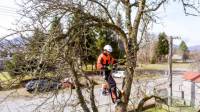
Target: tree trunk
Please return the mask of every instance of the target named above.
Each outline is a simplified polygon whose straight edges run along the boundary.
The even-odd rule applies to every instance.
[[[129,98],[131,93],[131,89],[133,80],[134,73],[136,65],[136,58],[137,60],[136,56],[137,52],[132,51],[131,53],[131,50],[128,54],[127,58],[127,62],[128,62],[126,66],[127,66],[126,73],[128,74],[126,74],[124,87],[122,89],[124,92],[124,94],[121,99],[122,102],[117,105],[115,109],[115,112],[125,112],[127,111],[128,101],[129,103]]]
[[[87,71],[88,69],[88,68],[87,64],[85,64],[86,68]]]
[[[76,71],[75,72],[75,67],[72,65],[70,65],[72,73],[74,80],[74,81],[76,88],[76,92],[81,106],[84,112],[90,112],[90,111],[87,105],[81,90],[81,87],[78,79],[78,75]]]
[[[94,71],[93,65],[95,64],[92,62],[92,71]]]
[[[94,83],[92,83],[90,89],[90,95],[91,107],[93,111],[94,112],[98,112],[98,109],[95,103],[95,99],[94,90]]]
[[[116,112],[126,112],[128,104],[131,91],[132,84],[133,80],[133,78],[135,71],[137,59],[137,54],[138,48],[137,37],[139,26],[145,5],[146,0],[140,0],[138,1],[139,5],[135,17],[134,22],[132,27],[131,18],[131,12],[130,1],[128,0],[125,2],[126,8],[126,26],[128,30],[128,45],[125,45],[126,59],[127,63],[126,68],[126,74],[127,72],[125,79],[125,84],[123,88],[124,94],[121,99],[122,102],[117,105],[115,111]]]

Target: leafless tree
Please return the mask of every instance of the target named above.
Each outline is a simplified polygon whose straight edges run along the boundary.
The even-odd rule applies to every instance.
[[[138,52],[138,62],[141,63],[151,63],[152,60],[155,52],[156,44],[158,40],[156,40],[156,36],[152,34],[145,34],[144,38],[145,37],[143,41],[145,41],[140,44],[140,48]]]
[[[154,0],[150,1],[142,0],[137,0],[133,1],[129,0],[22,0],[20,4],[23,9],[21,13],[23,17],[19,22],[22,26],[20,31],[16,30],[19,34],[20,33],[26,37],[25,35],[30,35],[34,28],[40,28],[46,33],[48,38],[46,39],[44,44],[41,48],[41,54],[37,56],[39,57],[38,65],[41,65],[44,62],[51,62],[51,64],[60,65],[67,65],[62,68],[68,68],[69,73],[73,78],[75,82],[76,87],[76,91],[81,106],[85,112],[90,111],[80,87],[80,82],[79,77],[84,76],[88,82],[89,88],[93,91],[93,84],[91,80],[86,76],[80,67],[80,63],[79,62],[81,55],[79,48],[79,44],[77,40],[81,39],[77,34],[84,33],[84,29],[88,28],[100,28],[112,30],[117,33],[123,42],[124,45],[127,63],[126,64],[126,72],[127,74],[124,81],[125,83],[122,89],[125,94],[122,96],[121,101],[116,107],[116,111],[122,112],[127,110],[128,105],[133,81],[134,77],[137,59],[137,53],[139,49],[139,45],[141,41],[150,22],[155,20],[154,12],[158,10],[162,6],[169,2],[166,0]],[[49,27],[54,16],[59,17],[63,26],[63,33],[60,33],[56,36],[48,33]],[[199,14],[197,3],[190,2],[183,0],[179,2],[182,3],[186,14],[190,14],[194,15],[193,12],[195,11]],[[115,22],[118,13],[121,13],[123,19],[125,23],[125,28],[119,27]],[[73,14],[79,14],[82,21],[72,25],[70,25],[70,20]],[[95,104],[93,92],[91,92],[91,106],[93,111],[97,111],[97,108]],[[38,66],[33,73],[34,74],[43,73],[41,67],[42,66]],[[192,13],[187,12],[187,8],[195,9]],[[82,28],[79,31],[73,30],[77,28]],[[137,111],[141,111],[140,109]]]

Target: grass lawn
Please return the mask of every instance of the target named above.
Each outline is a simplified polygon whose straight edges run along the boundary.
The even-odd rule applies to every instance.
[[[22,81],[25,80],[29,80],[33,78],[35,78],[30,75],[24,75],[23,77],[19,76],[21,77],[13,77],[7,72],[0,72],[0,80],[1,86],[5,85],[9,85],[14,83],[15,84],[19,84],[21,80]],[[139,64],[139,67],[136,69],[152,70],[167,70],[168,68],[168,64],[166,63],[162,64]],[[173,69],[190,69],[191,67],[192,66],[188,63],[173,63]],[[134,77],[141,80],[145,80],[151,78],[159,78],[159,75],[151,74],[153,75],[142,76]],[[83,66],[83,70],[87,72],[93,71],[92,70],[92,65],[88,65],[87,68],[87,70],[85,66]],[[51,73],[46,73],[45,76],[47,77],[51,77],[54,75]],[[93,67],[94,69],[96,68],[94,67]]]
[[[6,89],[6,88],[19,87],[21,82],[22,80],[22,82],[25,81],[33,79],[34,77],[30,75],[25,75],[21,76],[21,75],[15,77],[11,76],[8,72],[0,72],[0,86]],[[53,74],[51,73],[47,73],[46,72],[45,77],[53,77]]]
[[[20,82],[19,78],[14,78],[7,72],[0,72],[0,83],[1,85],[0,86],[4,88],[10,88],[14,87],[19,86]]]
[[[167,70],[168,68],[168,63],[164,63],[160,64],[138,64],[137,70],[138,69],[153,70]],[[172,64],[173,69],[191,69],[191,64],[189,63],[173,63],[173,66]],[[86,66],[84,66],[81,68],[85,71],[92,71],[92,65],[87,65],[87,69]],[[93,67],[93,68],[95,72],[95,64]]]
[[[82,69],[85,71],[92,71],[92,65],[90,64],[88,64],[86,68],[86,66],[82,66]],[[95,71],[95,65],[93,65],[93,71]]]
[[[12,79],[11,75],[7,72],[0,72],[0,81],[5,81],[12,80]]]
[[[155,108],[157,107],[150,109],[146,110],[145,112],[197,112],[197,110],[192,107],[184,106],[182,107],[171,107],[170,106],[169,111],[167,107],[161,108]]]
[[[153,109],[149,109],[144,112],[169,112],[167,110],[160,108],[151,108]]]
[[[12,77],[8,72],[0,72],[0,80],[1,82],[8,81],[15,79],[28,80],[30,80],[31,79],[35,77],[28,75],[24,75],[22,78],[20,75],[16,77]],[[54,75],[51,73],[46,73],[45,76],[47,77],[51,77]]]
[[[164,70],[168,69],[168,63],[163,63],[165,64],[139,64],[138,70],[139,69],[154,70]],[[174,68],[172,69],[190,69],[191,68],[191,64],[189,63],[173,63],[172,67]]]

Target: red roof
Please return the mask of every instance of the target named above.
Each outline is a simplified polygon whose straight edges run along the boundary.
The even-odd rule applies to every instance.
[[[183,76],[184,79],[193,81],[194,82],[200,83],[200,73],[198,72],[185,72]]]

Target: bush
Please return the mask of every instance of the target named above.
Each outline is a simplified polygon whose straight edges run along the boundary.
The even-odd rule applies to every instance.
[[[150,62],[151,64],[155,64],[156,62],[156,57],[155,56],[153,57],[152,58]]]
[[[5,62],[5,67],[6,71],[10,73],[10,74],[15,76],[18,75],[22,74],[24,69],[26,65],[25,58],[24,54],[20,53],[17,53],[13,54],[13,55],[12,59]]]
[[[29,73],[34,72],[35,69],[37,69],[37,67],[44,72],[48,71],[48,72],[52,71],[53,73],[56,69],[55,65],[54,65],[50,63],[49,62],[51,61],[47,61],[41,64],[40,65],[38,59],[25,59],[25,54],[21,53],[15,53],[12,58],[11,60],[5,62],[5,70],[8,72],[13,76],[22,75]]]

